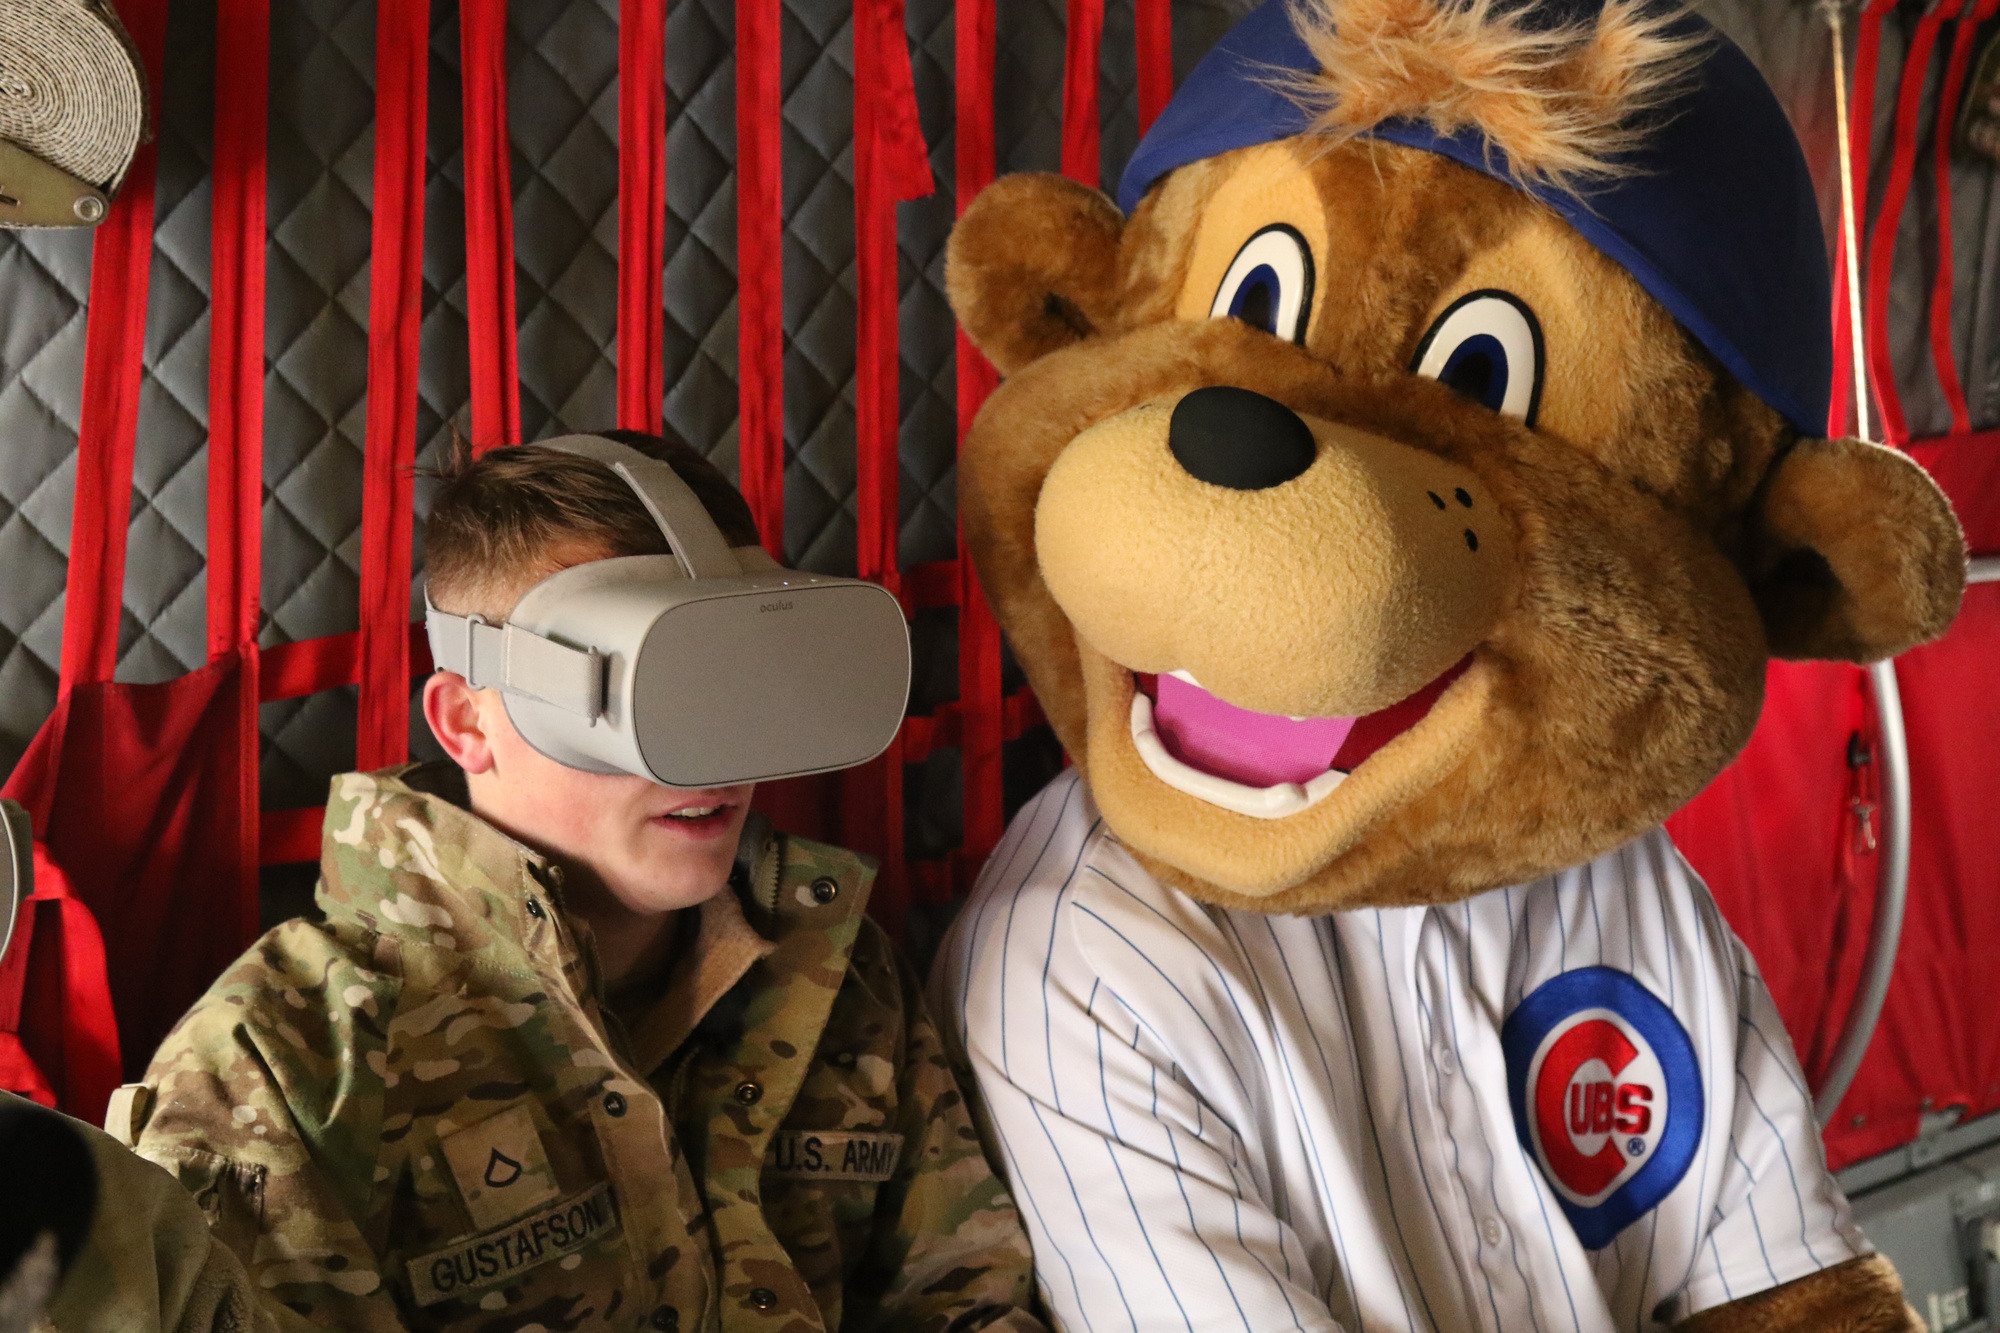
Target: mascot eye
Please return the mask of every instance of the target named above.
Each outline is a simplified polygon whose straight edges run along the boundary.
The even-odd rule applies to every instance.
[[[1495,412],[1534,425],[1542,385],[1544,352],[1541,330],[1532,312],[1517,297],[1495,290],[1472,292],[1452,304],[1437,320],[1418,347],[1412,369],[1415,374],[1434,379]]]
[[[1286,225],[1272,225],[1257,232],[1240,249],[1222,281],[1211,308],[1211,318],[1231,317],[1266,332],[1302,345],[1314,288],[1314,268],[1310,251],[1300,233]]]

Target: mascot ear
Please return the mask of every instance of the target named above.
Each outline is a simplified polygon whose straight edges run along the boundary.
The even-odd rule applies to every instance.
[[[1056,174],[1026,173],[1002,176],[978,195],[952,231],[947,251],[946,288],[953,311],[975,345],[1006,376],[1041,357],[1105,329],[1115,308],[1123,217],[1106,197]]]
[[[1746,572],[1774,656],[1867,662],[1889,657],[1943,634],[1955,615],[1963,592],[1966,562],[1962,533],[1947,500],[1923,469],[1898,451],[1852,439],[1826,440],[1805,438],[1780,455],[1765,480],[1751,516]]]

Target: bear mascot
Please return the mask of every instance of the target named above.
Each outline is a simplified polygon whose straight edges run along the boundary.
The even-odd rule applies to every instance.
[[[958,492],[968,548],[1006,636],[1073,764],[1017,815],[941,952],[932,995],[980,1089],[984,1128],[1032,1231],[1042,1295],[1061,1328],[1525,1332],[1918,1329],[1893,1270],[1858,1231],[1825,1162],[1795,1055],[1754,964],[1659,826],[1742,748],[1757,718],[1768,658],[1881,659],[1941,634],[1957,610],[1966,564],[1957,522],[1929,477],[1895,451],[1824,435],[1830,377],[1827,258],[1808,169],[1782,111],[1745,55],[1694,15],[1629,0],[1266,0],[1195,67],[1132,157],[1117,201],[1048,174],[1002,177],[971,203],[949,243],[947,289],[963,329],[1003,375],[963,444]]]

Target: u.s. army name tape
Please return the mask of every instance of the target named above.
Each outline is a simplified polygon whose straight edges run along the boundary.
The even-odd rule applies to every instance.
[[[880,1182],[891,1179],[899,1161],[904,1140],[902,1134],[849,1131],[811,1131],[789,1130],[775,1133],[765,1159],[766,1172],[785,1178],[837,1181]]]

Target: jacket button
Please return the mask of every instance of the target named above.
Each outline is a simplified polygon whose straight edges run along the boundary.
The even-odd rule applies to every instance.
[[[603,1098],[603,1105],[606,1113],[614,1117],[622,1117],[625,1113],[627,1105],[626,1100],[621,1094],[615,1091],[609,1091]]]
[[[670,1306],[661,1306],[652,1313],[650,1320],[651,1327],[664,1333],[671,1333],[678,1328],[679,1318],[677,1308]]]
[[[749,1298],[753,1306],[760,1311],[768,1311],[774,1308],[778,1301],[777,1294],[771,1289],[764,1287],[755,1287],[749,1294]]]
[[[531,897],[526,901],[526,909],[529,915],[537,919],[545,918],[545,910],[539,900]]]
[[[838,897],[839,887],[836,881],[830,878],[823,877],[813,880],[809,887],[809,893],[814,902],[820,905],[830,904]]]
[[[734,1091],[735,1100],[745,1106],[753,1105],[761,1099],[762,1091],[761,1085],[753,1081],[745,1081],[737,1085]]]

